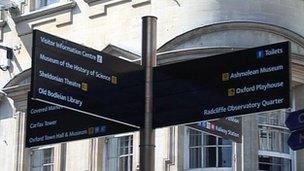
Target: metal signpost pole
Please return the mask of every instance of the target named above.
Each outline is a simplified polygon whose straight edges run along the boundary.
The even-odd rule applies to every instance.
[[[140,171],[154,171],[155,145],[155,137],[152,122],[153,124],[153,66],[156,66],[156,24],[157,18],[152,16],[146,16],[142,18],[142,63],[145,67],[145,114],[144,125],[141,129],[140,134]]]

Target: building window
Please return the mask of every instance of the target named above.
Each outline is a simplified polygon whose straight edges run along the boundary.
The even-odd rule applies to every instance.
[[[258,116],[259,150],[259,171],[278,171],[276,170],[284,171],[291,171],[292,165],[291,167],[292,152],[289,147],[287,143],[288,138],[290,134],[289,130],[285,127],[285,121],[287,116],[285,110],[274,111],[274,112],[259,114]]]
[[[46,148],[44,149],[33,149],[31,152],[31,171],[53,171],[54,169],[54,148]]]
[[[40,9],[43,8],[52,4],[58,3],[60,1],[58,0],[36,0],[36,4],[35,2],[36,6],[35,10],[36,9]]]
[[[133,153],[133,136],[126,136],[124,137],[120,137],[119,140],[119,171],[132,171]]]
[[[288,138],[290,134],[288,130],[285,126],[285,123],[286,115],[284,111],[276,111],[278,112],[274,112],[267,114],[268,113],[258,115],[259,127],[259,149],[265,151],[279,152],[281,153],[290,154],[290,150],[287,143]]]
[[[291,169],[291,161],[290,159],[286,159],[277,157],[265,156],[259,156],[259,170],[262,171],[290,171]]]
[[[286,127],[285,122],[287,115],[286,116],[286,111],[284,110],[280,110],[278,111],[263,113],[258,115],[258,123],[264,125],[270,125],[277,126]]]
[[[287,142],[289,135],[289,134],[288,130],[281,129],[265,126],[259,126],[259,136],[260,140],[259,147],[260,150],[269,151],[279,152],[289,154],[290,152]]]
[[[189,128],[190,133],[189,138],[189,167],[192,168],[201,168],[202,166],[202,138],[202,134],[201,132],[190,129]]]
[[[107,158],[106,165],[106,170],[117,171],[132,171],[133,165],[133,138],[132,134],[127,136],[113,137],[108,138],[107,141],[107,145],[106,160]]]
[[[191,129],[189,129],[189,168],[193,169],[196,168],[209,168],[214,167],[212,168],[223,167],[232,167],[232,141],[227,140],[211,135],[203,133],[202,132]]]

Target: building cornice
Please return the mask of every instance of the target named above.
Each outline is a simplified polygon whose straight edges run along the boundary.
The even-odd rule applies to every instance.
[[[30,89],[30,84],[22,84],[24,85],[19,85],[6,88],[3,89],[3,90],[7,95],[7,97],[11,98],[14,102],[14,106],[15,106],[17,111],[20,111],[25,112],[27,107],[27,104],[28,92]]]
[[[109,0],[105,1],[99,0],[83,0],[90,5],[89,17],[90,19],[94,19],[98,17],[105,16],[107,15],[107,12],[108,8],[120,5],[122,4],[131,3],[132,7],[135,8],[146,5],[151,4],[151,0]]]
[[[117,57],[128,61],[129,62],[133,62],[139,64],[141,63],[141,56],[127,50],[121,48],[111,44],[109,45],[101,51],[109,54],[110,54]]]
[[[39,29],[39,27],[47,25],[52,26],[58,27],[62,27],[71,24],[73,20],[73,9],[76,5],[76,2],[72,1],[67,1],[69,2],[63,2],[54,4],[42,9],[37,10],[18,16],[13,17],[13,21],[14,20],[16,24],[16,28],[19,36],[27,35],[32,33],[33,29]]]
[[[5,94],[1,89],[0,92],[0,102],[1,100],[4,96],[6,96],[6,92]]]
[[[217,32],[232,30],[248,30],[261,31],[273,34],[284,38],[295,43],[304,49],[304,37],[294,31],[284,27],[267,23],[260,22],[254,21],[250,21],[246,20],[242,21],[235,20],[237,21],[230,21],[214,23],[190,30],[187,32],[177,36],[164,44],[159,48],[158,49],[159,52],[164,52],[169,51],[174,49],[181,44],[185,43],[185,42],[201,35],[205,35]]]
[[[42,16],[48,15],[62,11],[69,9],[71,9],[75,7],[76,6],[76,2],[72,1],[68,2],[62,3],[59,3],[55,6],[45,9],[38,10],[25,14],[19,16],[13,17],[13,20],[17,23],[24,21],[33,19],[38,18]]]
[[[27,94],[29,90],[30,92],[30,84],[25,84],[21,85],[18,85],[10,87],[4,88],[3,90],[7,95],[7,96],[15,101],[15,103],[18,102],[26,101],[27,99]]]

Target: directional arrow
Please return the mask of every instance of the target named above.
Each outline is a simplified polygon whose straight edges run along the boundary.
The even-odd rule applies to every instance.
[[[286,120],[285,125],[286,123],[286,125],[290,130],[291,131],[298,130],[304,128],[304,109],[300,110],[294,112],[291,112]]]
[[[304,130],[301,130],[293,132],[292,133],[289,138],[287,142],[291,149],[296,150],[298,150],[304,148]]]

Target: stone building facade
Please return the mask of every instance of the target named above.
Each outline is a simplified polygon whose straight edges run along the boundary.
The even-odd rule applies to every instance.
[[[157,39],[157,46],[158,50],[157,59],[159,65],[208,56],[232,51],[247,48],[285,41],[291,41],[292,101],[292,110],[304,108],[304,0],[250,0],[246,1],[238,0],[64,0],[24,0],[13,3],[8,3],[2,8],[0,23],[0,36],[1,46],[11,48],[13,52],[13,59],[9,60],[10,68],[2,67],[0,74],[0,170],[7,171],[47,170],[70,171],[96,171],[137,170],[139,162],[139,136],[137,132],[46,146],[30,149],[24,147],[27,100],[27,93],[30,87],[30,78],[32,39],[32,30],[36,29],[103,51],[132,62],[141,62],[141,17],[152,14],[158,18]],[[206,171],[219,170],[223,171],[234,170],[254,171],[259,170],[304,170],[304,151],[295,152],[289,149],[286,144],[289,133],[284,124],[286,110],[279,110],[270,112],[243,116],[243,143],[236,143],[198,131],[190,129],[187,125],[156,129],[156,143],[155,170],[173,170]],[[0,62],[6,65],[6,48],[1,48]]]

